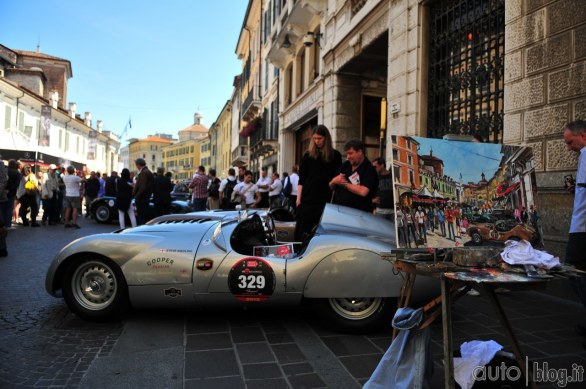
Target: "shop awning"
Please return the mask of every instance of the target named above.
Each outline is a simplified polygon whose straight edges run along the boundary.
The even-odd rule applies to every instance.
[[[65,158],[58,157],[42,152],[29,150],[0,149],[0,155],[2,160],[8,160],[12,159],[43,168],[47,168],[51,163],[60,166],[73,166],[79,170],[83,169],[84,164],[76,161],[69,160]]]

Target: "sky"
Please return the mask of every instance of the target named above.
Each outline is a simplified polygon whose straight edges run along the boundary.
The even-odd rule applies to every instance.
[[[122,139],[123,146],[128,138],[142,138],[158,132],[176,135],[178,131],[193,124],[193,115],[197,110],[203,114],[202,124],[209,129],[232,94],[234,77],[242,72],[242,63],[235,53],[248,2],[247,0],[172,0],[165,2],[146,0],[0,0],[0,44],[14,50],[36,51],[38,43],[43,53],[71,61],[73,76],[68,82],[67,103],[76,102],[78,115],[90,111],[95,129],[97,120],[103,120],[104,129],[121,135],[130,120],[131,125]]]
[[[451,141],[440,139],[433,139],[418,137],[413,138],[420,143],[419,156],[430,155],[430,147],[433,151],[433,155],[443,160],[444,166],[444,174],[459,182],[462,174],[462,183],[467,183],[471,182],[476,183],[481,180],[481,173],[485,174],[486,181],[493,177],[499,167],[502,156],[500,144]]]

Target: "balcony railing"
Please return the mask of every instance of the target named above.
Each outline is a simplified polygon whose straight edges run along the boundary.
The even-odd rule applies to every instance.
[[[260,100],[260,86],[257,85],[253,86],[248,95],[244,101],[242,105],[242,113],[244,118],[248,117],[252,117],[259,110],[261,101]]]

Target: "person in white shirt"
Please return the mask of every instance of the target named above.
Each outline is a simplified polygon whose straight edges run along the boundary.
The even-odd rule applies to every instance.
[[[234,187],[234,191],[240,193],[243,198],[243,204],[247,208],[258,208],[261,201],[261,197],[258,186],[252,182],[252,172],[247,170],[244,175],[244,181],[239,183]]]
[[[268,175],[267,168],[263,167],[261,170],[261,175],[256,184],[259,190],[261,197],[261,201],[258,207],[261,208],[269,208],[269,192],[272,179]]]
[[[269,188],[269,196],[270,208],[274,208],[279,206],[278,201],[280,199],[283,186],[281,181],[279,177],[279,173],[275,172],[272,177],[272,182]]]
[[[223,209],[233,209],[233,205],[231,203],[231,196],[235,186],[237,183],[237,179],[235,175],[235,169],[231,167],[228,171],[228,177],[222,180],[220,184],[219,190],[220,208]]]
[[[291,183],[292,188],[291,189],[291,194],[289,195],[290,203],[294,211],[296,208],[296,204],[297,200],[298,190],[299,177],[298,172],[299,168],[298,165],[293,165],[291,174],[289,175],[289,179]]]
[[[415,217],[417,221],[418,225],[418,232],[420,236],[424,241],[426,243],[427,243],[426,230],[426,214],[420,205],[418,208],[418,210],[415,214]]]
[[[85,180],[75,174],[75,168],[71,165],[67,167],[67,175],[63,176],[63,181],[65,185],[65,198],[64,202],[66,207],[65,212],[65,228],[73,227],[78,229],[82,227],[77,224],[78,210],[80,207],[81,196],[80,189],[80,184]],[[70,216],[72,222],[70,225]]]

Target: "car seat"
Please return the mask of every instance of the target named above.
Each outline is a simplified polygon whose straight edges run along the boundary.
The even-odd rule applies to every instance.
[[[237,253],[245,255],[254,255],[253,247],[266,245],[266,236],[262,220],[258,214],[253,214],[248,220],[241,221],[235,229],[230,239],[231,246]]]

